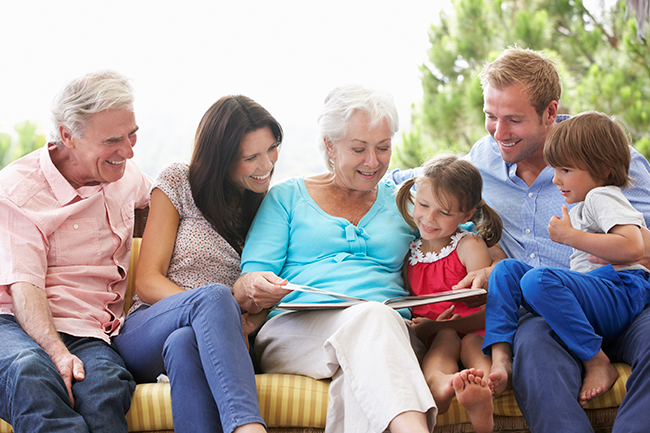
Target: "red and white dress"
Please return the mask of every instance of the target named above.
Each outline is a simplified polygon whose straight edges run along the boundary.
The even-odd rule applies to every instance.
[[[467,270],[461,262],[457,254],[456,248],[460,240],[471,232],[463,230],[453,235],[450,244],[442,249],[440,253],[430,252],[424,253],[419,249],[422,244],[422,239],[417,239],[411,242],[408,271],[408,281],[413,295],[426,295],[451,290],[452,286],[456,284],[467,275]],[[462,302],[442,302],[420,306],[413,307],[413,317],[424,317],[434,320],[451,305],[455,305],[454,313],[464,317],[479,311],[481,307],[469,308]],[[484,330],[473,332],[484,336]]]

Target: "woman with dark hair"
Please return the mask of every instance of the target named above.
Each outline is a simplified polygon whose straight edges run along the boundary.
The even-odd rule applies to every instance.
[[[151,192],[150,209],[139,258],[134,301],[121,333],[113,341],[137,382],[152,382],[164,372],[170,379],[174,427],[177,432],[211,431],[264,432],[265,428],[259,410],[252,362],[247,350],[247,342],[239,307],[230,291],[240,273],[240,256],[247,231],[268,188],[282,138],[282,129],[275,119],[261,106],[245,96],[228,96],[220,99],[205,113],[197,130],[191,164],[173,163],[161,171]]]

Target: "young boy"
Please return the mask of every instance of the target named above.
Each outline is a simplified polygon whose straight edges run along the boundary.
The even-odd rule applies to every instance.
[[[612,262],[633,263],[642,257],[644,248],[640,227],[645,226],[643,215],[633,208],[620,190],[630,182],[629,174],[630,152],[625,134],[619,125],[602,113],[586,112],[559,123],[547,137],[544,153],[545,162],[555,169],[554,181],[568,204],[577,204],[569,211],[564,204],[561,217],[554,216],[549,223],[549,235],[553,241],[573,247],[570,271],[547,267],[534,268],[516,260],[505,260],[497,264],[490,276],[488,300],[486,307],[486,329],[483,350],[492,354],[492,369],[489,378],[494,395],[498,395],[507,389],[512,375],[512,343],[518,324],[520,306],[543,317],[563,342],[584,363],[585,375],[579,397],[581,405],[607,391],[619,376],[601,347],[603,343],[611,342],[625,329],[650,301],[650,286],[647,269],[640,265],[615,269],[610,265],[603,266],[587,261],[590,254]]]

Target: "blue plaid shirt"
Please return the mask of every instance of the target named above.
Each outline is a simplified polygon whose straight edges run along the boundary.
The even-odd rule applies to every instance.
[[[561,215],[561,207],[565,202],[563,197],[552,182],[554,171],[551,167],[547,167],[542,171],[533,184],[529,186],[516,175],[517,165],[505,163],[501,157],[497,143],[489,136],[485,136],[474,145],[468,157],[479,169],[484,180],[483,198],[502,218],[504,226],[503,235],[499,243],[509,258],[514,258],[533,266],[551,266],[569,269],[572,248],[550,241],[547,228],[552,215]],[[650,166],[644,157],[631,147],[630,175],[633,179],[633,186],[622,190],[633,206],[645,216],[646,224],[650,224]],[[569,116],[558,116],[558,122]]]
[[[477,166],[482,175],[484,185],[482,194],[485,202],[497,212],[503,220],[504,230],[499,243],[508,257],[517,259],[533,266],[551,266],[569,269],[572,248],[550,241],[547,228],[552,215],[561,215],[561,206],[565,203],[563,197],[552,182],[554,171],[551,167],[546,167],[530,187],[516,175],[517,165],[504,163],[496,143],[489,135],[479,140],[473,147],[467,158]],[[650,228],[650,166],[644,157],[631,147],[630,175],[633,180],[633,186],[622,190],[633,206],[644,215],[646,223]],[[387,173],[397,184],[421,173],[421,168],[401,171],[397,170]],[[558,115],[557,122],[564,120],[570,116]]]

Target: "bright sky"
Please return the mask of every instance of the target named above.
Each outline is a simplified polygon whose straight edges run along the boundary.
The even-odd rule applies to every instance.
[[[107,2],[60,0],[0,0],[0,59],[0,129],[6,130],[19,121],[27,119],[38,121],[46,133],[50,128],[49,104],[67,80],[93,70],[107,68],[115,69],[133,79],[136,92],[136,115],[140,128],[135,160],[153,177],[167,163],[178,160],[189,160],[195,130],[202,115],[214,101],[225,94],[244,94],[254,99],[270,111],[284,127],[285,139],[275,179],[322,170],[316,144],[316,119],[326,94],[337,85],[357,83],[393,93],[400,115],[402,130],[408,129],[410,106],[420,101],[422,94],[419,67],[427,58],[429,24],[437,20],[441,7],[450,8],[450,0],[220,0],[216,1],[114,0]]]

